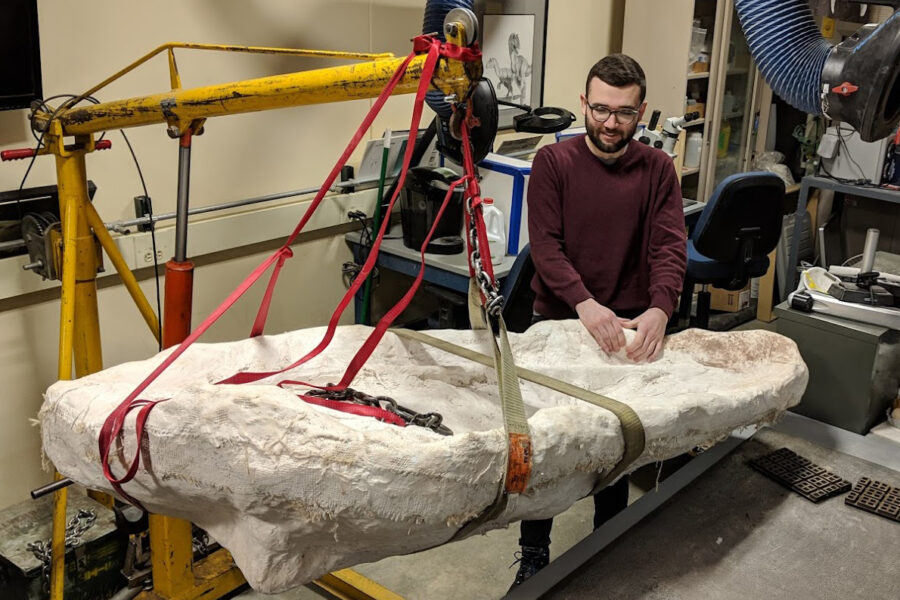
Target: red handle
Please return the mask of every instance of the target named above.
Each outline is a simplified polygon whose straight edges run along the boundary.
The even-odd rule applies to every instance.
[[[35,150],[31,148],[23,148],[21,149],[5,150],[0,153],[0,159],[7,161],[29,158],[34,156]]]
[[[35,154],[35,149],[31,148],[24,148],[18,149],[0,151],[0,160],[5,161],[19,160],[33,157]],[[105,150],[111,148],[111,140],[107,139],[97,141],[94,147],[95,150]]]

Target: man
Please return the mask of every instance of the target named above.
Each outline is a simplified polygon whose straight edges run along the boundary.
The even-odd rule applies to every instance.
[[[661,354],[666,326],[682,286],[686,262],[686,240],[680,188],[671,159],[664,152],[631,140],[645,109],[645,76],[637,61],[623,54],[613,54],[597,62],[589,72],[581,104],[587,134],[542,148],[534,158],[528,192],[528,223],[532,258],[537,271],[531,285],[535,293],[534,320],[578,318],[604,352],[611,354],[624,349],[625,356],[634,362],[652,361]],[[552,519],[521,522],[521,562],[514,585],[518,585],[548,563]],[[627,506],[628,479],[622,478],[595,496],[594,529]],[[631,343],[626,344],[624,328],[636,330]]]

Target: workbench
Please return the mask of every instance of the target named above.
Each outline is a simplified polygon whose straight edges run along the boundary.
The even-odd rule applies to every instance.
[[[791,236],[787,263],[788,268],[783,279],[784,283],[779,291],[780,300],[784,301],[789,293],[796,289],[799,278],[797,271],[800,236],[796,230],[797,224],[802,222],[802,216],[806,209],[812,189],[831,190],[837,195],[851,195],[868,198],[887,203],[900,204],[900,191],[893,190],[881,187],[852,185],[839,182],[833,179],[817,176],[805,176],[801,181],[796,210],[794,217],[794,229]]]
[[[426,263],[423,281],[444,289],[467,295],[469,284],[469,272],[466,252],[452,255],[444,255],[425,253]],[[420,268],[420,252],[404,246],[399,227],[386,236],[382,242],[376,265],[383,269],[397,272],[415,278]],[[686,227],[690,230],[696,223],[706,203],[685,199],[683,206]],[[494,275],[501,287],[514,265],[517,256],[505,255],[499,264],[493,265]],[[356,257],[360,248],[360,233],[355,231],[345,234],[345,241]],[[358,293],[354,303],[355,323],[362,323],[362,294]]]

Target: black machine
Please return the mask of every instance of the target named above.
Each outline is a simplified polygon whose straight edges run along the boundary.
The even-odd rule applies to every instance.
[[[409,170],[400,198],[401,218],[404,245],[418,251],[436,220],[438,212],[452,184],[459,176],[451,170],[443,167],[417,167]],[[426,251],[430,253],[443,254],[456,254],[463,251],[463,241],[460,236],[463,223],[463,186],[458,186],[454,191],[429,243]]]

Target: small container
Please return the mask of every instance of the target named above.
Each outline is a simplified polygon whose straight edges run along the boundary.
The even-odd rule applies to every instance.
[[[688,134],[685,145],[685,151],[683,165],[686,168],[694,168],[699,167],[703,137],[702,132],[692,132]]]
[[[722,121],[719,134],[717,149],[717,158],[722,159],[726,158],[728,156],[731,134],[731,126],[728,120],[726,119]]]
[[[498,264],[504,259],[506,248],[506,238],[504,217],[501,211],[495,206],[492,198],[484,198],[482,208],[483,217],[485,224],[492,264]]]

